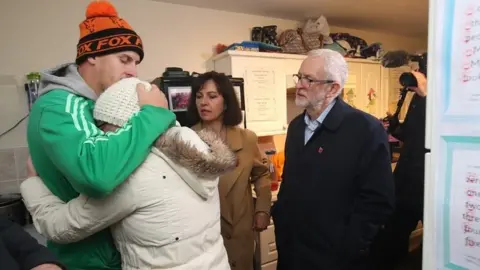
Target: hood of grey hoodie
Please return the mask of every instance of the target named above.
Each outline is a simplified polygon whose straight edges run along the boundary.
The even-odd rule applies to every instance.
[[[81,96],[91,100],[96,100],[97,96],[95,92],[88,86],[84,80],[80,75],[78,71],[78,66],[73,63],[66,63],[53,68],[40,72],[41,77],[39,86],[38,95],[40,96],[47,93],[52,90],[61,89],[69,92],[78,96]]]

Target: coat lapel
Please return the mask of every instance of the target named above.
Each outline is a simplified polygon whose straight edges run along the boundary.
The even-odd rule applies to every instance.
[[[227,130],[226,142],[230,149],[236,154],[237,158],[237,165],[235,169],[224,175],[220,177],[219,186],[219,190],[220,194],[222,194],[226,197],[236,182],[242,174],[244,167],[245,161],[241,159],[244,158],[239,153],[243,148],[243,140],[241,132],[238,128],[229,127]]]
[[[335,132],[340,126],[341,122],[342,122],[346,112],[348,110],[349,106],[349,105],[342,100],[341,99],[337,99],[335,104],[325,118],[322,124],[317,128],[312,136],[309,141],[310,142],[314,141],[314,139],[320,135],[321,131],[321,130],[326,129],[332,132]],[[303,129],[301,130],[305,130],[305,126],[306,124],[302,121],[303,125]]]
[[[336,131],[339,127],[346,113],[350,106],[342,100],[338,98],[335,104],[324,120],[322,125],[326,128],[331,131]]]
[[[305,136],[305,131],[306,125],[304,120],[305,112],[306,114],[305,110],[304,113],[299,116],[295,120],[291,122],[292,127],[290,127],[287,136],[289,139],[289,144],[293,146],[293,150],[296,152],[301,150],[304,146]]]

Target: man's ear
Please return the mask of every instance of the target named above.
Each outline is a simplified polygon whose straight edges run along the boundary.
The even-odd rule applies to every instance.
[[[331,97],[335,97],[339,95],[342,90],[342,89],[338,83],[334,83],[332,84],[331,85],[331,86],[328,91],[328,96]]]
[[[87,59],[88,63],[89,63],[93,65],[95,65],[97,60],[96,57],[88,57]]]

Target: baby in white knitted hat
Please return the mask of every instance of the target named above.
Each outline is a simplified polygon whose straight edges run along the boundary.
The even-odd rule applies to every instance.
[[[143,84],[146,91],[151,91],[152,87],[150,83],[132,77],[130,78],[123,79],[114,84],[105,91],[98,99],[95,105],[94,112],[94,118],[101,123],[102,129],[108,129],[105,131],[113,131],[126,124],[131,117],[140,110],[138,102],[138,93],[135,91],[137,84]],[[176,125],[180,126],[177,120]],[[106,123],[108,127],[103,126]]]
[[[81,240],[105,228],[110,227],[117,247],[122,256],[122,269],[200,269],[219,270],[230,269],[220,230],[220,209],[218,193],[218,177],[236,166],[236,156],[215,134],[207,131],[196,132],[186,127],[175,126],[171,128],[160,137],[145,161],[132,175],[111,194],[107,198],[99,199],[88,198],[84,195],[65,203],[50,192],[39,177],[33,177],[24,181],[21,188],[25,204],[32,215],[36,229],[50,240],[60,243],[69,243]],[[131,128],[128,120],[140,110],[136,89],[137,83],[144,83],[147,90],[152,89],[150,85],[135,78],[128,78],[120,81],[110,87],[98,98],[94,110],[94,119],[103,122],[102,129],[110,136],[126,128]]]

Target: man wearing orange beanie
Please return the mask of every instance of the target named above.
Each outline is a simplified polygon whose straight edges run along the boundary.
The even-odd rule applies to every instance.
[[[39,97],[32,107],[28,125],[27,138],[32,161],[38,173],[52,193],[65,201],[75,198],[81,193],[91,197],[99,198],[108,195],[120,184],[143,162],[156,138],[175,124],[175,115],[167,109],[167,102],[164,95],[155,87],[148,91],[141,85],[136,87],[141,110],[136,114],[118,131],[105,133],[98,128],[93,116],[94,103],[98,96],[111,85],[123,78],[136,76],[138,64],[142,61],[144,54],[142,40],[126,21],[120,18],[112,5],[105,1],[94,1],[88,6],[85,19],[80,25],[80,39],[77,46],[76,63],[65,64],[42,73],[39,92]],[[109,229],[106,229],[82,241],[66,245],[49,242],[48,246],[70,270],[103,269],[121,269],[119,252],[115,249]]]

